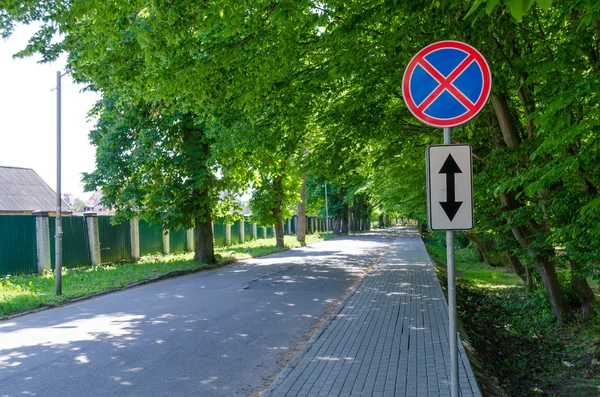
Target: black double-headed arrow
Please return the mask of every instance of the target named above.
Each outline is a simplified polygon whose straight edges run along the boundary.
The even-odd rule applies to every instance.
[[[455,199],[456,188],[455,181],[455,174],[463,172],[461,170],[450,153],[439,171],[440,174],[446,174],[446,178],[447,202],[439,202],[451,222],[460,208],[463,202],[457,202]]]

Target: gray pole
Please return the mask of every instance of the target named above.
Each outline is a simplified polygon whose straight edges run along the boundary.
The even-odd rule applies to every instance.
[[[329,224],[328,207],[328,203],[327,190],[327,186],[326,181],[324,186],[325,188],[325,192],[326,210],[326,231],[329,232]]]
[[[449,342],[451,361],[451,397],[459,397],[458,365],[457,326],[457,314],[455,274],[454,236],[452,231],[446,231],[447,259],[448,296],[449,316]],[[444,145],[452,145],[451,132],[451,128],[444,128]]]
[[[56,295],[62,295],[62,241],[61,196],[61,76],[61,72],[57,70],[57,180],[56,203],[55,243],[55,273]]]

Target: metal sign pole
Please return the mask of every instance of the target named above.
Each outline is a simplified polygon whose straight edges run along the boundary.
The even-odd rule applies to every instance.
[[[459,397],[458,367],[457,325],[457,308],[456,299],[455,276],[455,267],[454,236],[452,231],[446,231],[447,262],[448,295],[449,317],[449,342],[451,361],[451,393],[452,397]],[[444,145],[452,145],[451,132],[451,128],[447,127],[444,130]]]
[[[487,102],[491,91],[492,81],[491,71],[484,57],[472,46],[457,41],[447,40],[431,44],[420,50],[411,60],[406,67],[402,81],[402,94],[407,107],[416,118],[432,127],[443,128],[444,134],[444,145],[435,145],[427,147],[427,173],[428,217],[431,230],[446,231],[449,321],[449,344],[451,360],[451,397],[459,397],[458,366],[458,346],[454,239],[453,230],[473,230],[472,161],[472,154],[470,145],[452,145],[451,128],[468,122],[480,112]],[[454,65],[453,70],[448,70],[450,65]]]

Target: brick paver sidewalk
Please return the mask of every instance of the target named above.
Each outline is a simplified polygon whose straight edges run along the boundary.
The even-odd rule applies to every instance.
[[[263,396],[285,397],[296,396],[320,397],[339,396],[450,396],[450,361],[448,341],[448,307],[441,288],[421,238],[415,231],[405,228],[388,251],[359,284],[354,291],[275,381],[271,387],[264,392]],[[460,387],[462,396],[481,396],[461,342],[459,343]]]

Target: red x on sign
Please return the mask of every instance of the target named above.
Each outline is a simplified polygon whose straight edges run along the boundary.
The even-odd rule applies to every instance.
[[[484,106],[489,96],[491,89],[491,73],[486,61],[480,53],[472,47],[464,43],[453,41],[444,41],[429,45],[416,54],[408,65],[403,78],[403,95],[408,108],[419,120],[436,127],[452,127],[465,123],[474,117]]]

